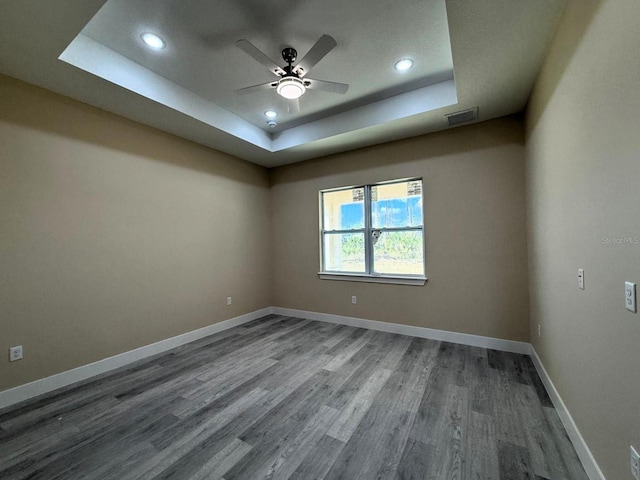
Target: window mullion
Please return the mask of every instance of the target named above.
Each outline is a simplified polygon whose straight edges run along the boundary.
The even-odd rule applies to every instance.
[[[334,230],[322,230],[321,233],[324,234],[339,234],[360,233],[364,233],[365,229],[361,228],[359,229],[354,229]]]
[[[324,192],[321,192],[320,197],[320,256],[321,270],[324,271],[326,270],[325,247],[325,202],[324,198],[325,196]]]
[[[365,263],[366,273],[370,276],[373,272],[373,251],[371,239],[372,218],[371,217],[371,186],[367,184],[364,188],[364,192],[365,236]]]
[[[415,227],[411,226],[406,226],[408,227],[382,227],[374,229],[377,231],[384,232],[394,232],[415,231],[422,231],[424,227],[420,226]]]

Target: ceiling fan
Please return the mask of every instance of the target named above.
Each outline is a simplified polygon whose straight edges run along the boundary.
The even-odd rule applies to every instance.
[[[348,84],[308,78],[304,78],[309,71],[337,45],[336,41],[330,36],[325,34],[318,40],[302,59],[294,67],[293,63],[297,60],[297,51],[293,48],[289,47],[282,49],[282,56],[287,65],[283,67],[279,66],[250,42],[245,39],[238,40],[236,44],[239,48],[270,70],[274,75],[279,76],[279,80],[235,90],[235,94],[246,94],[275,88],[277,93],[289,101],[289,112],[299,112],[299,98],[309,89],[316,89],[338,94],[345,94],[349,88]]]

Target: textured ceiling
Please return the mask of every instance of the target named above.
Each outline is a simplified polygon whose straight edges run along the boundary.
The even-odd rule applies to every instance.
[[[270,131],[263,114],[268,108],[278,111],[278,127],[272,131],[279,131],[380,99],[453,78],[453,69],[444,1],[405,0],[400,8],[392,8],[392,2],[370,2],[368,8],[362,9],[357,4],[340,0],[324,0],[320,3],[308,0],[242,1],[232,0],[177,2],[169,0],[143,1],[109,0],[81,33],[205,99],[214,103],[265,130]],[[290,46],[296,48],[299,60],[324,33],[336,39],[338,45],[312,69],[308,77],[350,84],[349,90],[345,96],[311,89],[300,100],[301,112],[288,114],[286,101],[273,90],[245,95],[234,95],[235,89],[277,80],[276,76],[237,47],[234,43],[240,39],[248,39],[281,66],[285,65],[280,50]],[[158,32],[167,42],[167,49],[152,51],[141,44],[140,34],[146,31]],[[396,61],[407,56],[416,59],[415,67],[403,74],[392,68]]]
[[[67,0],[54,6],[39,0],[4,0],[0,5],[0,71],[99,107],[266,166],[276,166],[349,149],[448,128],[444,114],[479,106],[479,122],[523,109],[562,10],[563,0],[512,1],[508,0],[352,0],[345,2],[334,0],[211,1],[129,0]],[[245,37],[281,65],[280,49],[293,45],[301,58],[323,33],[334,37],[339,45],[314,67],[308,77],[351,84],[346,96],[311,89],[300,99],[301,113],[288,114],[285,103],[273,90],[239,96],[233,90],[277,78],[236,46],[234,42]],[[157,53],[142,47],[139,36],[144,30],[158,32],[167,40],[167,48]],[[406,55],[417,61],[413,69],[401,75],[393,69],[393,62]],[[279,112],[277,129],[267,127],[263,112],[271,108]]]

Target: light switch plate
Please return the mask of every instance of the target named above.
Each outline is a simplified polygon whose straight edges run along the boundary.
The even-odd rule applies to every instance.
[[[578,269],[578,288],[584,290],[584,269]]]
[[[637,311],[636,300],[636,284],[631,282],[625,282],[625,305],[628,310],[635,313]]]
[[[18,345],[20,346],[10,347],[9,350],[9,361],[11,362],[15,361],[20,360],[23,358],[23,354],[22,345]]]

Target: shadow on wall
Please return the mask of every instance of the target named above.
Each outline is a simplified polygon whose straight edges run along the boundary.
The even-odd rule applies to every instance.
[[[275,168],[270,170],[270,186],[360,171],[380,166],[411,162],[436,157],[441,157],[496,147],[510,143],[524,145],[523,114],[516,114],[487,122],[482,122],[441,131],[425,135],[372,146]],[[496,129],[494,121],[509,124],[514,128]],[[461,137],[459,129],[465,129],[465,134]]]
[[[0,75],[0,120],[102,147],[111,150],[115,150],[154,160],[252,185],[265,186],[267,173],[265,168],[247,162],[240,159],[117,115],[9,77]]]
[[[553,56],[548,56],[545,61],[547,74],[543,77],[539,77],[526,108],[527,113],[528,131],[533,131],[544,113],[560,81],[569,65],[574,54],[582,39],[602,5],[602,0],[567,0],[555,36],[560,35],[560,29],[565,37],[563,49],[557,49],[553,52]],[[568,23],[563,19],[581,17],[583,21]],[[531,104],[540,106],[534,110],[529,108]],[[535,102],[530,100],[535,96]]]

